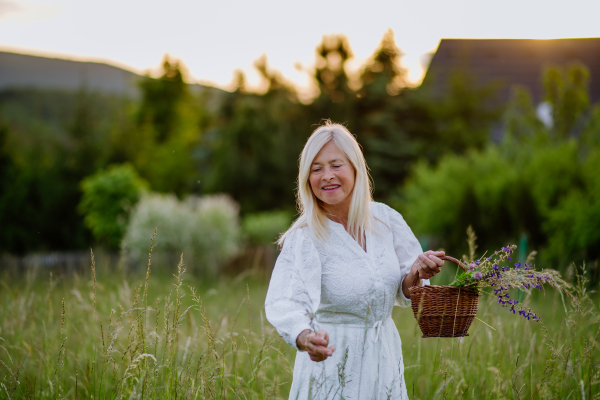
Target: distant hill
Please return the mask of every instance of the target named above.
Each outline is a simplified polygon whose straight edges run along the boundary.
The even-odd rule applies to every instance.
[[[95,91],[107,93],[124,95],[130,97],[139,97],[137,82],[141,76],[133,72],[107,64],[94,62],[85,62],[12,53],[8,52],[0,52],[0,90],[11,88],[31,88],[77,90],[82,87]],[[189,86],[194,90],[209,90],[213,96],[225,92],[220,89],[194,84]]]

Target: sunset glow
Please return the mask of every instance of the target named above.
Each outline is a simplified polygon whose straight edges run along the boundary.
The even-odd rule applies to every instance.
[[[0,50],[112,63],[141,73],[158,68],[161,58],[167,53],[183,62],[189,73],[190,80],[228,88],[237,68],[245,72],[251,87],[259,87],[259,77],[253,67],[254,60],[266,53],[270,67],[279,71],[302,90],[308,91],[312,83],[306,69],[311,69],[314,62],[314,48],[325,34],[342,33],[348,36],[355,57],[349,65],[357,70],[376,49],[385,31],[390,28],[394,31],[397,44],[404,54],[402,64],[408,71],[408,81],[414,86],[421,81],[431,52],[435,50],[441,38],[522,38],[543,39],[600,36],[595,17],[600,13],[600,2],[579,0],[570,2],[568,8],[556,1],[507,1],[503,2],[457,1],[375,1],[366,8],[359,2],[330,1],[323,3],[313,0],[292,4],[266,0],[250,2],[229,1],[213,2],[192,2],[177,0],[167,3],[156,0],[142,1],[110,1],[92,3],[73,0],[41,1],[1,0],[0,5]]]

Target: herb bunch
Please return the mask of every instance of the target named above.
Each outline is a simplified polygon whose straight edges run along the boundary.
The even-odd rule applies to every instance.
[[[557,271],[546,269],[539,272],[533,268],[533,252],[524,264],[520,262],[513,263],[511,256],[517,246],[510,244],[495,252],[491,256],[473,260],[464,264],[467,269],[458,275],[450,285],[457,287],[466,287],[481,291],[485,288],[492,288],[494,296],[498,299],[497,303],[509,309],[513,314],[517,314],[529,320],[539,321],[540,317],[529,309],[523,307],[518,300],[510,298],[509,289],[517,289],[529,293],[534,289],[542,290],[545,283],[562,292],[568,289],[569,285],[562,279]]]

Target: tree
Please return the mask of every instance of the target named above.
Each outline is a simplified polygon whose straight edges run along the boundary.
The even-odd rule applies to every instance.
[[[269,69],[266,59],[262,58],[257,61],[255,65],[267,84],[268,90],[263,94],[254,94],[246,93],[241,85],[230,95],[225,100],[220,109],[216,126],[207,132],[203,139],[202,146],[205,150],[201,168],[202,190],[208,193],[216,193],[223,192],[231,194],[240,205],[242,213],[261,211],[277,208],[293,208],[295,181],[297,174],[297,164],[292,160],[297,160],[303,145],[310,132],[308,123],[303,113],[304,107],[298,100],[295,90],[275,72]],[[236,80],[241,84],[245,79],[239,73]]]
[[[435,234],[444,248],[464,248],[462,233],[470,224],[476,229],[482,247],[489,248],[526,238],[534,249],[542,249],[540,258],[545,265],[564,268],[571,262],[594,261],[600,257],[600,242],[596,227],[600,224],[600,181],[597,173],[600,154],[597,145],[600,141],[600,104],[590,107],[586,101],[580,100],[578,109],[571,103],[559,100],[574,95],[567,95],[567,91],[580,92],[582,80],[569,78],[569,75],[586,76],[585,72],[576,72],[580,65],[566,69],[548,69],[544,74],[546,97],[553,104],[554,126],[547,127],[536,118],[530,95],[524,88],[517,89],[507,109],[506,133],[501,143],[490,143],[483,150],[471,149],[461,156],[448,154],[435,166],[419,163],[404,190],[405,199],[395,204],[404,210],[405,216],[417,234]],[[578,98],[585,99],[587,95],[579,93]]]
[[[319,90],[319,95],[308,107],[308,120],[316,123],[325,119],[330,119],[339,122],[348,122],[354,118],[354,101],[357,94],[349,87],[349,78],[346,69],[346,64],[353,56],[348,40],[344,35],[325,35],[316,49],[315,71],[313,76]]]
[[[137,170],[150,184],[154,190],[182,195],[193,190],[196,179],[192,150],[199,140],[201,120],[204,114],[189,91],[179,62],[172,62],[166,55],[162,66],[163,70],[160,78],[156,79],[146,76],[141,82],[142,97],[137,114],[137,125],[130,136],[128,160],[132,160]]]

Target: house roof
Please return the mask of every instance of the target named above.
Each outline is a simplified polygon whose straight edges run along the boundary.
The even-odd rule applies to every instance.
[[[423,83],[431,88],[436,95],[443,95],[447,90],[448,77],[457,70],[466,72],[474,77],[480,85],[492,82],[503,83],[498,93],[498,101],[505,101],[509,99],[512,85],[518,84],[527,87],[531,92],[535,102],[541,102],[543,97],[542,72],[544,67],[550,65],[564,66],[576,61],[583,63],[590,70],[590,101],[595,102],[600,101],[600,38],[583,38],[577,39],[536,40],[528,39],[442,39],[438,48],[432,59]]]

